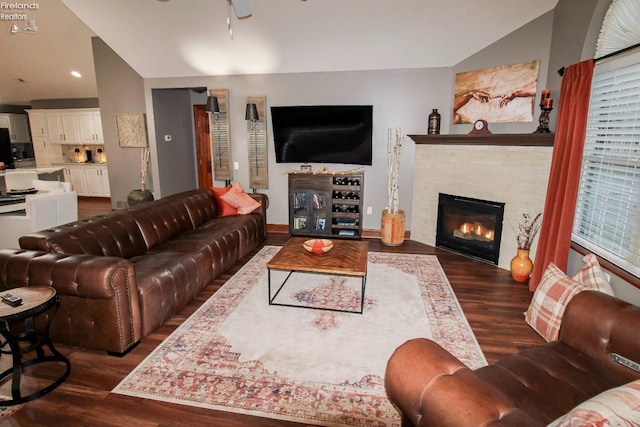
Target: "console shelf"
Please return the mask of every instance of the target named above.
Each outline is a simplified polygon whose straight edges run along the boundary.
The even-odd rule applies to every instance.
[[[362,232],[362,221],[364,177],[364,173],[334,174],[292,173],[289,177],[289,228],[291,236],[307,236],[355,239],[361,238]]]

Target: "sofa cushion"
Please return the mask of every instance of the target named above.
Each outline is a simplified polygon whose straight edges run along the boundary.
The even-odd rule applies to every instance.
[[[225,194],[233,187],[230,185],[222,188],[215,187],[211,187],[211,190],[214,196],[217,206],[220,217],[228,216],[237,214],[237,209],[226,202],[226,201],[221,198]]]
[[[552,422],[548,427],[588,426],[592,427],[603,426],[631,426],[640,424],[640,380],[636,380],[624,385],[603,392],[580,404],[568,413]]]
[[[246,193],[240,184],[236,182],[232,185],[231,189],[221,196],[221,199],[237,210],[237,214],[245,215],[250,213],[260,207],[260,204]]]
[[[561,322],[566,306],[575,295],[585,289],[585,287],[567,276],[554,264],[550,263],[543,275],[525,315],[526,322],[544,338],[548,341],[552,341],[558,339]]]
[[[583,261],[586,265],[572,278],[587,288],[597,290],[612,296],[615,296],[613,290],[605,273],[598,261],[597,257],[593,254],[588,254],[583,257]]]

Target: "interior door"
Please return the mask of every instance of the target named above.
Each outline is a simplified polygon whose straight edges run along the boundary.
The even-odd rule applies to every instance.
[[[205,105],[193,105],[194,115],[195,130],[196,140],[196,155],[198,182],[199,189],[209,189],[213,185],[212,160],[209,126],[209,119]]]

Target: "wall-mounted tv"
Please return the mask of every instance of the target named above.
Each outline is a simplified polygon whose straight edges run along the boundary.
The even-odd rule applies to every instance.
[[[277,106],[271,107],[271,113],[276,159],[276,163],[333,163],[367,165],[372,165],[372,143],[373,105],[321,105],[319,106]]]

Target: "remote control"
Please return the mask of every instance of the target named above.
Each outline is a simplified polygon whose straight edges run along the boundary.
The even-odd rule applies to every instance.
[[[9,293],[2,295],[2,301],[5,303],[15,307],[21,305],[22,303],[22,299]]]

